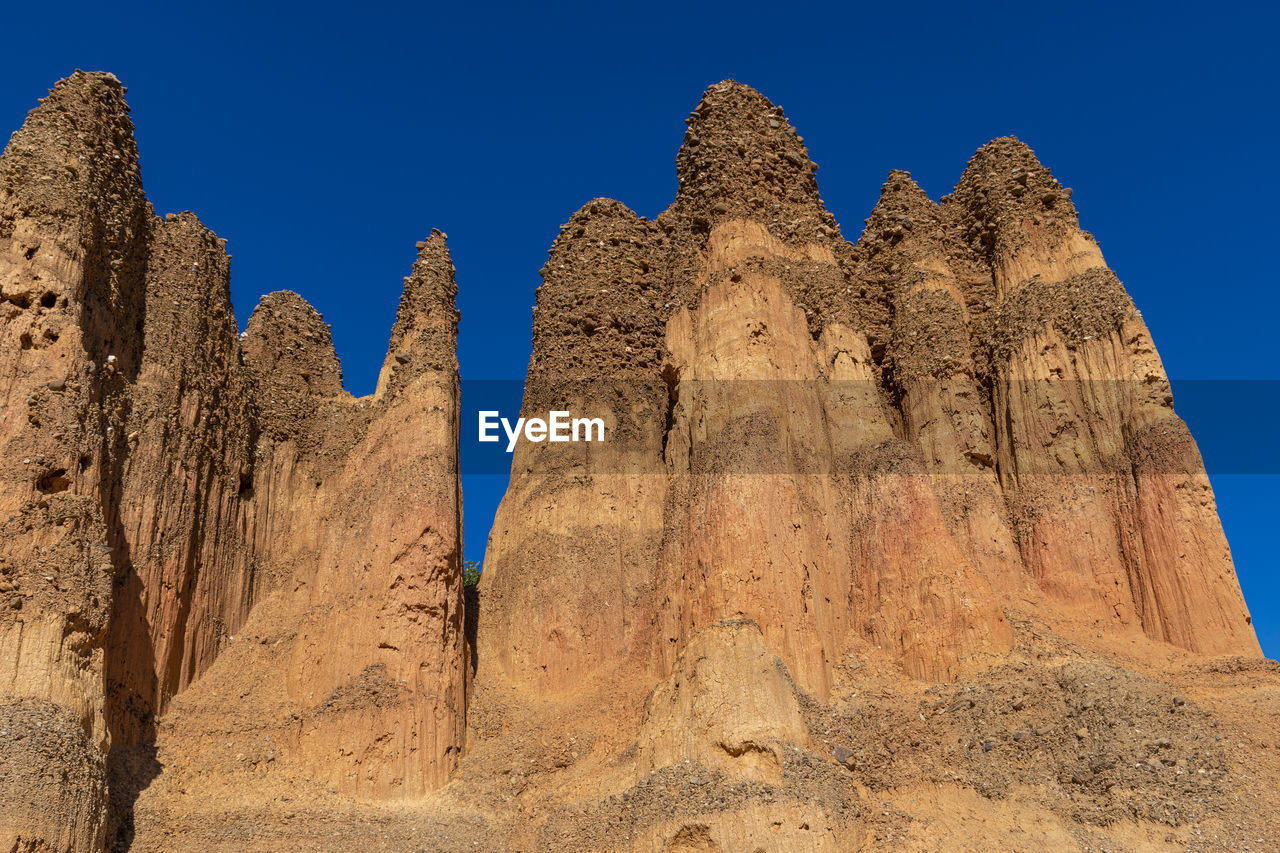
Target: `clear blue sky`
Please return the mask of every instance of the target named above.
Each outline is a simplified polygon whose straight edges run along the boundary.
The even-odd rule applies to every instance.
[[[160,213],[191,209],[230,243],[235,308],[242,325],[260,294],[285,287],[303,293],[330,321],[351,392],[372,391],[415,242],[436,226],[446,231],[458,271],[462,320],[460,354],[464,379],[520,379],[527,364],[534,287],[557,227],[590,197],[609,196],[653,217],[675,193],[674,159],[687,115],[706,86],[728,76],[751,84],[785,108],[819,164],[822,195],[848,235],[857,236],[889,168],[908,169],[935,198],[950,190],[972,152],[991,137],[1013,133],[1028,141],[1063,184],[1073,187],[1082,218],[1143,311],[1174,380],[1280,378],[1273,340],[1280,304],[1276,269],[1278,77],[1273,44],[1280,17],[1262,4],[958,4],[645,3],[610,8],[596,3],[494,5],[464,4],[122,4],[69,2],[55,9],[22,3],[7,9],[5,50],[0,53],[0,125],[13,130],[52,82],[78,68],[113,71],[129,86],[146,188]],[[1255,383],[1238,395],[1193,394],[1179,408],[1204,447],[1241,579],[1267,654],[1280,657],[1280,582],[1275,578],[1276,464],[1249,465],[1247,449],[1276,441],[1275,386]],[[465,477],[467,555],[479,559],[505,476]]]

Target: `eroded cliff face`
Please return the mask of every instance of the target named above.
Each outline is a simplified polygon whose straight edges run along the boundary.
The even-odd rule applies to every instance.
[[[460,495],[457,462],[458,399],[453,268],[441,234],[424,241],[406,284],[378,393],[360,401],[345,393],[327,325],[300,297],[286,291],[265,297],[240,337],[230,303],[228,256],[222,242],[190,213],[155,217],[143,194],[123,87],[111,75],[78,73],[55,87],[13,138],[0,161],[0,285],[5,364],[1,415],[4,606],[0,619],[0,705],[7,745],[0,759],[0,839],[5,849],[89,851],[130,842],[133,800],[158,774],[157,746],[170,779],[210,776],[218,764],[199,749],[243,725],[276,734],[272,763],[283,780],[300,773],[352,796],[376,800],[419,795],[445,782],[462,748],[467,658],[462,615]],[[193,700],[178,746],[172,746],[171,703],[197,682],[211,705]],[[274,634],[245,659],[236,640],[260,612]],[[218,782],[254,797],[232,768]]]
[[[884,390],[870,344],[887,341],[890,312],[878,280],[871,295],[855,278],[858,257],[818,198],[812,162],[780,110],[746,87],[730,84],[710,90],[694,114],[678,162],[681,190],[674,205],[651,224],[611,200],[591,202],[566,225],[552,250],[537,303],[526,415],[546,410],[555,388],[573,388],[576,410],[604,413],[613,437],[607,451],[572,451],[528,444],[517,452],[512,486],[499,514],[486,567],[484,622],[505,627],[480,633],[505,679],[542,691],[578,688],[583,677],[628,660],[650,675],[663,674],[697,631],[726,618],[754,618],[805,689],[825,698],[842,655],[864,644],[892,650],[915,676],[944,678],[969,658],[1008,649],[1008,631],[984,576],[965,559],[947,531],[936,494],[919,487],[920,458],[897,435],[901,416]],[[547,553],[544,571],[528,558],[531,551]]]
[[[1105,631],[1121,635],[1129,629],[1201,653],[1260,653],[1235,575],[1202,462],[1182,420],[1174,414],[1171,388],[1146,326],[1116,276],[1106,266],[1093,236],[1081,231],[1070,196],[1018,140],[1002,139],[983,147],[971,161],[954,194],[943,202],[957,240],[990,266],[990,280],[977,285],[984,294],[994,290],[994,307],[975,320],[976,337],[987,359],[1001,481],[1015,516],[1024,565],[1046,592]]]
[[[1119,635],[1134,629],[1194,651],[1258,653],[1199,460],[1174,412],[1167,380],[1140,317],[1089,235],[1079,230],[1070,197],[1017,139],[996,140],[975,155],[954,194],[936,205],[902,172],[893,172],[857,246],[843,241],[816,193],[813,164],[780,110],[746,87],[726,82],[709,90],[694,114],[679,158],[680,192],[674,205],[651,224],[611,200],[589,203],[560,232],[539,291],[526,414],[544,411],[557,380],[583,411],[603,412],[613,428],[610,449],[579,453],[523,444],[487,564],[485,631],[506,677],[544,691],[577,686],[584,674],[631,656],[663,674],[697,630],[726,618],[754,618],[805,689],[826,697],[833,665],[863,642],[885,651],[916,678],[949,678],[969,661],[1009,650],[1002,601],[1042,592],[1085,622]],[[547,541],[556,523],[529,515],[532,501],[590,535]],[[601,631],[599,596],[614,581],[623,614]],[[552,573],[525,558],[531,540],[562,564]]]
[[[121,471],[127,457],[128,389],[139,369],[149,207],[143,196],[123,88],[109,75],[78,75],[57,85],[10,142],[0,163],[0,291],[3,295],[3,399],[0,510],[5,606],[0,617],[0,680],[11,747],[3,750],[1,838],[73,851],[101,849],[105,833],[105,752],[111,741],[106,718],[105,649],[116,571],[126,552],[119,511]]]
[[[351,398],[324,318],[294,292],[267,294],[238,333],[224,243],[191,213],[155,217],[143,194],[123,87],[110,75],[76,73],[35,109],[0,159],[0,583],[0,847],[22,851],[394,850],[707,851],[1214,849],[1272,839],[1280,829],[1280,753],[1258,735],[1280,725],[1280,669],[1261,659],[1203,468],[1144,324],[1059,185],[1019,140],[997,139],[976,153],[952,194],[935,203],[903,172],[892,172],[857,244],[847,242],[817,193],[816,166],[780,108],[731,80],[709,88],[689,120],[674,203],[653,222],[602,198],[574,213],[553,244],[537,297],[524,414],[561,409],[607,421],[605,443],[520,443],[485,560],[474,658],[463,619],[455,270],[440,232],[418,244],[374,395]]]
[[[537,300],[524,415],[561,407],[608,422],[606,445],[521,444],[490,541],[482,582],[474,730],[477,766],[540,765],[539,748],[513,746],[553,729],[571,734],[551,776],[577,794],[561,799],[525,776],[518,789],[522,810],[554,809],[543,828],[520,842],[555,849],[861,849],[881,840],[813,754],[824,752],[874,789],[851,747],[838,747],[821,708],[846,708],[871,683],[892,706],[900,683],[957,682],[962,693],[1002,680],[992,666],[1057,655],[1066,646],[1127,658],[1134,667],[1171,653],[1260,655],[1203,469],[1140,315],[1078,221],[1069,195],[1016,138],[995,140],[975,154],[953,194],[935,203],[903,172],[891,172],[858,244],[848,243],[818,197],[814,163],[780,109],[746,86],[727,82],[709,88],[692,116],[677,162],[680,189],[672,206],[650,223],[617,202],[597,198],[572,216],[552,247]],[[930,748],[924,739],[882,738],[881,756]],[[712,803],[691,793],[712,783]]]

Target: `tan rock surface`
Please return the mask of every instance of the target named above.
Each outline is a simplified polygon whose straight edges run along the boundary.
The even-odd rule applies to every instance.
[[[1021,142],[1011,138],[993,141],[974,156],[947,206],[952,216],[972,221],[972,247],[990,263],[997,297],[993,315],[979,334],[991,359],[994,412],[1002,483],[1018,521],[1024,563],[1043,589],[1100,628],[1121,632],[1132,629],[1203,653],[1256,655],[1260,652],[1234,573],[1199,454],[1173,410],[1171,389],[1144,323],[1114,273],[1107,269],[1093,237],[1080,230],[1070,197]],[[1194,588],[1199,605],[1189,608],[1186,596]],[[1195,564],[1193,580],[1185,570]]]
[[[654,224],[609,200],[592,201],[561,230],[539,290],[525,414],[558,397],[617,426],[613,444],[577,453],[530,446],[520,449],[481,578],[480,657],[469,758],[450,790],[483,798],[501,795],[476,775],[529,762],[513,807],[542,828],[505,829],[509,849],[638,850],[1038,848],[1088,849],[1095,844],[1157,849],[1169,839],[1200,844],[1184,827],[1225,813],[1226,754],[1137,736],[1160,729],[1206,748],[1218,719],[1190,707],[1165,678],[1199,653],[1258,654],[1199,458],[1172,410],[1168,384],[1140,318],[1056,183],[1019,141],[997,140],[975,155],[954,194],[935,204],[903,172],[893,172],[857,246],[845,242],[818,198],[808,155],[780,111],[750,89],[727,82],[707,90],[677,160],[681,191]],[[559,728],[592,745],[541,766],[545,733]],[[1020,838],[1015,815],[1033,808],[1035,830]],[[650,413],[665,429],[656,435],[636,413]],[[1183,750],[1175,761],[1151,757],[1166,748]]]
[[[0,560],[4,567],[4,606],[0,611],[0,701],[4,704],[11,747],[0,751],[0,846],[39,849],[40,844],[73,851],[100,849],[106,832],[105,754],[111,743],[107,722],[105,634],[110,620],[115,572],[126,551],[119,510],[119,475],[128,451],[125,427],[130,385],[138,375],[149,206],[143,196],[123,87],[110,75],[78,73],[59,84],[29,116],[0,159],[0,291],[2,295],[0,414]]]
[[[759,627],[754,622],[725,620],[700,632],[691,642],[670,677],[659,685],[649,697],[639,738],[638,772],[643,775],[685,761],[720,769],[729,777],[778,783],[782,779],[784,745],[808,746],[808,740],[790,676],[779,659],[769,653]]]
[[[78,73],[55,88],[11,141],[0,163],[0,272],[5,362],[0,423],[5,608],[0,613],[0,702],[6,746],[0,760],[0,846],[17,850],[96,850],[134,838],[133,802],[164,767],[170,780],[209,779],[222,764],[201,749],[246,726],[278,734],[266,762],[372,801],[420,795],[446,781],[462,749],[468,658],[463,628],[457,452],[458,404],[453,269],[441,234],[425,241],[406,285],[379,393],[362,401],[346,395],[326,324],[299,296],[283,292],[264,298],[241,341],[230,304],[228,259],[222,242],[189,213],[156,218],[143,195],[123,88],[113,76]],[[241,658],[244,629],[264,623],[272,638],[271,651]],[[194,685],[216,701],[174,711],[173,702]],[[252,803],[259,798],[231,768],[211,786],[239,786]],[[167,721],[185,716],[192,721],[180,731]],[[217,666],[227,654],[240,658],[235,667]]]
[[[848,243],[817,193],[816,166],[780,108],[730,80],[707,90],[677,156],[678,197],[654,222],[609,199],[590,201],[560,229],[538,289],[524,414],[561,409],[607,421],[605,444],[520,444],[485,559],[473,663],[463,608],[454,269],[441,233],[418,244],[375,395],[351,398],[325,320],[296,293],[267,294],[238,335],[223,243],[191,214],[155,218],[143,196],[122,86],[107,74],[78,74],[56,87],[0,158],[0,525],[0,848],[21,851],[515,850],[520,851],[1260,850],[1280,845],[1280,668],[1260,657],[1205,471],[1143,322],[1061,188],[1020,141],[1001,138],[978,151],[952,194],[936,204],[903,172],[892,172],[857,244]]]

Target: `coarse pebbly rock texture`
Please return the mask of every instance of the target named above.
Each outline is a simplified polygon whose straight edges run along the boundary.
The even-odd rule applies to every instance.
[[[996,139],[976,152],[952,194],[935,203],[904,172],[892,171],[857,243],[848,243],[818,194],[815,165],[780,107],[732,80],[710,87],[688,121],[675,202],[653,222],[603,198],[574,213],[552,246],[535,306],[525,414],[563,408],[607,421],[604,444],[518,444],[477,596],[462,591],[456,283],[443,233],[419,243],[374,395],[347,395],[327,324],[298,294],[267,294],[238,334],[224,244],[191,213],[156,217],[143,194],[124,89],[112,75],[75,73],[33,110],[0,159],[0,525],[0,851],[709,851],[1268,850],[1280,847],[1280,666],[1261,657],[1201,461],[1143,321],[1060,186],[1018,139]]]

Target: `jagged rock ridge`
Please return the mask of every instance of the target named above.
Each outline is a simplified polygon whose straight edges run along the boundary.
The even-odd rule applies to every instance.
[[[575,396],[579,407],[608,410],[624,459],[584,459],[591,480],[565,478],[566,450],[526,446],[491,543],[485,611],[508,626],[481,635],[508,678],[553,690],[624,658],[661,675],[695,631],[722,618],[755,617],[805,687],[825,696],[831,667],[861,640],[890,651],[918,678],[953,676],[964,659],[1007,651],[1009,641],[1000,601],[1041,590],[1116,635],[1135,630],[1197,651],[1258,653],[1197,454],[1184,442],[1147,452],[1148,435],[1185,434],[1143,322],[1088,235],[1079,230],[1069,197],[1020,141],[999,139],[975,154],[954,195],[936,205],[903,172],[893,172],[857,246],[843,241],[817,195],[807,151],[778,109],[747,87],[727,82],[707,90],[677,158],[681,189],[673,206],[650,224],[613,201],[595,200],[572,217],[553,246],[535,314],[527,409],[538,412],[569,379],[595,396]],[[1191,552],[1154,521],[1170,518],[1195,544]],[[602,594],[620,599],[621,614],[605,618],[595,603]],[[817,457],[830,478],[792,476]],[[718,476],[762,472],[781,464],[781,478]],[[1079,560],[1081,536],[1101,550]],[[551,518],[547,492],[567,516]],[[528,610],[556,614],[542,621],[523,618]],[[1074,509],[1083,492],[1094,509]]]
[[[112,75],[79,73],[61,82],[28,118],[0,159],[0,284],[5,362],[0,428],[5,606],[0,616],[0,699],[7,735],[21,746],[0,757],[0,834],[6,849],[88,851],[129,842],[132,800],[158,773],[154,742],[179,717],[196,742],[214,743],[249,722],[273,742],[271,762],[367,800],[416,796],[442,783],[454,768],[462,743],[465,689],[457,454],[458,404],[453,269],[441,236],[425,241],[402,300],[383,383],[376,395],[357,401],[344,391],[328,327],[302,297],[283,291],[263,298],[241,339],[231,310],[228,257],[222,242],[191,213],[155,217],[143,194],[124,89]],[[197,751],[164,763],[174,776],[212,772]],[[237,653],[266,612],[272,637],[245,660]],[[237,700],[170,708],[191,687]],[[243,776],[231,771],[221,781],[244,787]]]
[[[0,739],[0,838],[16,850],[762,850],[1213,849],[1275,837],[1280,761],[1257,733],[1280,721],[1280,671],[1260,658],[1204,471],[1142,320],[1059,185],[1019,140],[997,139],[976,153],[952,194],[935,203],[903,172],[892,172],[857,244],[848,243],[818,194],[815,164],[779,106],[732,80],[710,87],[688,121],[676,200],[653,222],[602,198],[574,213],[552,247],[535,308],[525,414],[566,407],[608,420],[606,445],[520,445],[487,553],[473,660],[462,617],[456,282],[443,234],[424,239],[406,282],[375,395],[348,396],[327,324],[298,294],[267,294],[237,335],[224,244],[191,213],[155,217],[143,193],[123,88],[111,75],[76,73],[34,110],[0,159],[1,386]]]
[[[840,708],[864,671],[969,684],[1000,661],[1019,660],[1049,632],[1079,647],[1144,661],[1161,642],[1200,654],[1260,655],[1205,476],[1141,317],[1076,216],[1070,197],[1021,141],[1001,138],[979,149],[951,195],[934,203],[906,173],[893,170],[856,246],[845,241],[817,193],[814,163],[780,109],[749,88],[729,80],[707,89],[676,160],[680,187],[672,206],[650,223],[614,200],[595,199],[572,216],[552,248],[535,309],[525,414],[557,404],[607,419],[614,439],[605,449],[521,444],[491,538],[482,582],[477,697],[472,726],[498,743],[544,729],[521,706],[552,707],[612,720],[593,755],[627,755],[627,733],[639,731],[638,786],[605,788],[611,795],[640,796],[650,778],[717,775],[729,784],[756,784],[765,765],[792,779],[693,817],[615,817],[608,799],[573,806],[584,822],[618,820],[575,848],[550,820],[540,843],[561,849],[626,849],[637,832],[655,849],[749,849],[770,825],[779,849],[855,849],[859,831],[846,798],[799,782],[810,777],[794,755],[813,748],[814,728],[798,733],[768,667],[743,667],[732,625],[753,624],[801,697]],[[728,682],[748,696],[780,696],[768,709],[752,709],[755,729],[744,738],[740,697],[722,695]]]

